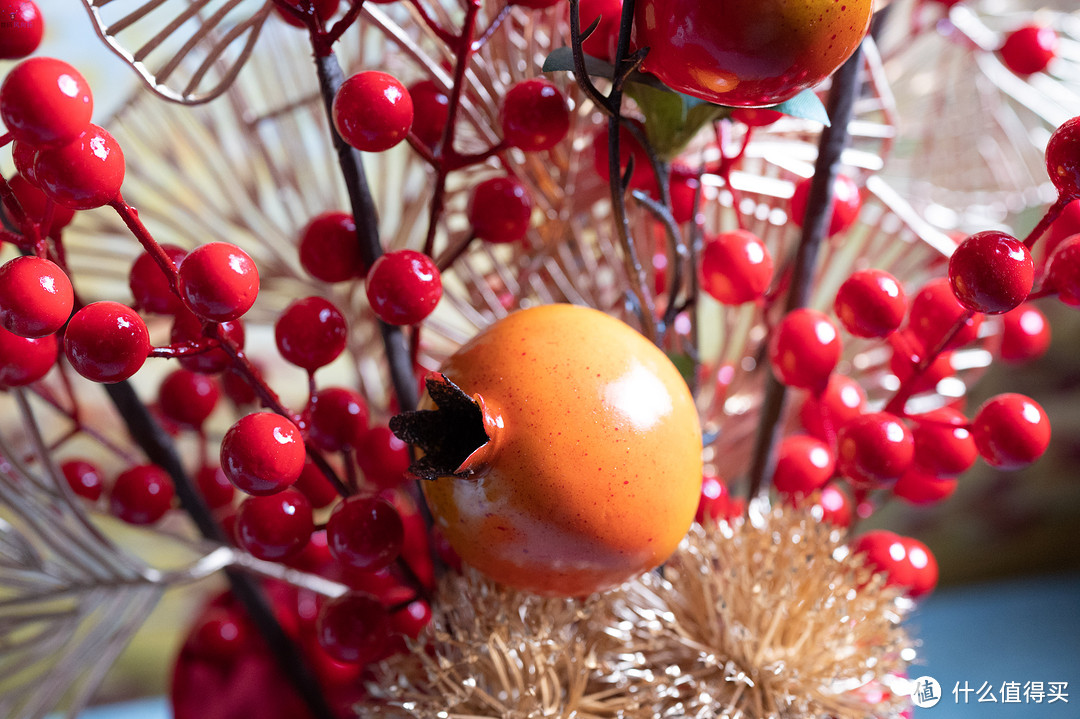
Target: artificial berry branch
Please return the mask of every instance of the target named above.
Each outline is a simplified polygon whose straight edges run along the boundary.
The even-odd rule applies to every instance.
[[[849,141],[848,125],[853,115],[854,104],[859,92],[862,57],[861,50],[857,50],[833,75],[827,106],[830,123],[822,132],[802,233],[791,268],[786,308],[789,312],[805,306],[809,298],[820,245],[826,234],[831,216],[833,187],[841,155]],[[787,393],[786,386],[770,373],[767,381],[749,472],[748,497],[753,498],[760,494],[772,465]]]

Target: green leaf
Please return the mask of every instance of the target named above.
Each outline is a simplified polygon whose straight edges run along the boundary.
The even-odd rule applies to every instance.
[[[814,90],[807,88],[792,98],[771,108],[792,117],[820,122],[827,127],[831,124],[826,110]]]
[[[726,109],[673,91],[635,82],[627,82],[624,92],[635,100],[645,117],[644,125],[648,139],[658,156],[664,159],[670,159],[677,155],[701,128],[719,117]]]
[[[693,359],[688,355],[683,353],[669,352],[667,355],[669,359],[674,365],[689,387],[693,387],[695,380],[695,365]]]

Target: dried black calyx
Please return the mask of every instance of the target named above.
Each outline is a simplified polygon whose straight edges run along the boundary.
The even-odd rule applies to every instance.
[[[410,465],[409,471],[419,479],[432,480],[447,476],[467,478],[473,473],[471,469],[457,470],[471,454],[490,440],[485,431],[483,412],[476,402],[442,374],[434,373],[426,379],[427,392],[438,409],[409,411],[392,417],[389,426],[394,435],[400,439],[419,448],[424,454]]]

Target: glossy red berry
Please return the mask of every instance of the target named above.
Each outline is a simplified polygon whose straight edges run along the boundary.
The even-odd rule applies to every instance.
[[[44,31],[44,23],[40,10],[33,0],[0,0],[0,15],[4,20],[0,25],[0,59],[21,59],[31,54],[39,47]]]
[[[110,513],[129,524],[148,525],[157,522],[171,508],[175,491],[171,478],[161,467],[147,464],[135,466],[118,475],[114,482],[110,495]]]
[[[385,426],[375,426],[367,433],[357,454],[357,458],[366,481],[382,489],[392,489],[402,484],[411,461],[409,456],[408,445],[397,437]]]
[[[280,0],[281,4],[289,6],[297,10],[303,15],[313,19],[316,15],[324,24],[336,14],[340,4],[340,0]],[[305,22],[283,8],[275,5],[278,16],[288,24],[300,28],[305,27]]]
[[[473,189],[468,208],[468,218],[477,237],[485,241],[495,243],[509,243],[522,239],[530,228],[532,213],[532,198],[526,187],[518,179],[508,176],[487,179]]]
[[[653,172],[646,150],[625,126],[619,125],[619,159],[620,175],[625,174],[630,161],[634,162],[629,184],[631,188],[647,188],[653,183]],[[607,129],[600,129],[592,136],[593,166],[600,178],[606,183],[610,178],[609,166],[610,154]],[[644,132],[643,126],[637,126]]]
[[[433,260],[427,255],[411,250],[399,250],[384,254],[374,263],[369,272],[366,287],[367,298],[376,316],[384,322],[393,325],[409,325],[418,323],[432,313],[442,296],[442,285],[440,273]]]
[[[1014,363],[1025,363],[1039,358],[1045,353],[1049,346],[1051,338],[1051,327],[1046,317],[1036,306],[1029,304],[1023,304],[1002,316],[1002,329],[1000,355],[1005,362]]]
[[[309,500],[313,508],[320,509],[327,507],[339,496],[337,489],[326,477],[320,469],[310,459],[305,462],[304,468],[293,487],[304,494]]]
[[[345,499],[336,507],[327,523],[327,539],[331,553],[341,563],[354,568],[375,571],[387,566],[397,558],[401,551],[404,538],[404,527],[400,516],[394,506],[383,498],[354,496]]]
[[[211,660],[219,662],[233,659],[246,649],[251,638],[251,632],[247,620],[239,613],[224,607],[211,607],[198,620],[192,631],[190,642],[193,651]]]
[[[235,496],[235,488],[221,468],[216,466],[203,466],[196,474],[196,486],[210,509],[216,510],[231,506]]]
[[[861,415],[843,425],[837,434],[837,473],[858,485],[877,485],[897,479],[913,464],[914,446],[911,434],[902,421],[892,413],[878,412]]]
[[[69,486],[75,494],[86,499],[91,502],[96,502],[102,495],[104,488],[104,476],[98,467],[89,461],[78,459],[70,459],[63,462],[60,466],[60,470]]]
[[[914,446],[914,465],[928,474],[940,476],[951,476],[963,473],[973,465],[977,457],[977,452],[974,440],[968,428],[969,424],[967,418],[959,411],[950,407],[944,407],[911,417],[914,423],[912,431]]]
[[[1045,159],[1049,178],[1064,198],[1080,198],[1080,117],[1075,117],[1066,121],[1053,132],[1046,146]]]
[[[582,48],[585,54],[609,62],[614,60],[618,32],[622,8],[622,0],[582,0],[579,5],[580,29],[583,33],[593,22],[600,19],[593,33],[583,41]]]
[[[40,226],[49,207],[52,207],[52,217],[49,227],[41,227],[40,232],[45,235],[53,234],[67,226],[74,219],[75,210],[51,201],[40,188],[25,175],[20,173],[12,177],[9,181],[9,185],[26,218]],[[4,214],[9,215],[8,211],[4,207]]]
[[[527,151],[540,151],[550,149],[559,143],[568,133],[570,124],[569,107],[561,91],[551,82],[542,78],[531,78],[517,83],[508,90],[503,102],[501,120],[504,141],[509,145]]]
[[[34,165],[38,148],[30,143],[23,141],[13,141],[11,145],[12,158],[17,174],[23,176],[23,179],[36,188],[37,184],[34,174]]]
[[[173,290],[168,278],[151,255],[144,251],[133,262],[129,275],[129,284],[134,300],[134,306],[145,312],[167,315],[174,315],[184,309],[182,302]],[[178,268],[188,252],[179,246],[166,244],[160,247]]]
[[[1017,469],[1027,466],[1042,456],[1049,444],[1051,432],[1050,423],[1042,407],[1029,397],[1014,393],[1006,393],[990,398],[978,410],[970,427],[978,452],[988,464],[1001,469]]]
[[[1056,292],[1060,301],[1074,307],[1080,307],[1080,235],[1074,235],[1061,243],[1054,252],[1051,258],[1045,281],[1045,287]]]
[[[345,347],[347,336],[346,320],[340,310],[330,302],[320,297],[307,297],[292,302],[280,315],[275,324],[275,340],[279,351],[286,361],[312,372],[330,363],[340,355]]]
[[[449,96],[431,80],[423,80],[409,86],[408,90],[413,102],[414,112],[412,131],[421,142],[430,147],[434,147],[441,142],[449,117]]]
[[[855,222],[863,205],[859,189],[853,180],[845,175],[839,174],[835,178],[833,185],[832,211],[826,233],[829,238],[848,230]],[[813,177],[803,179],[796,183],[791,201],[790,212],[792,222],[798,227],[802,227],[807,209],[810,189]]]
[[[916,467],[912,467],[898,479],[892,488],[893,494],[913,505],[922,506],[935,504],[951,496],[958,486],[959,480],[947,477],[940,477],[931,473],[924,472]]]
[[[695,521],[699,524],[704,524],[709,521],[714,523],[729,518],[731,515],[734,502],[729,489],[725,481],[719,477],[711,475],[703,475],[701,494],[695,517]]]
[[[769,347],[769,357],[774,374],[785,385],[820,391],[826,387],[829,377],[840,358],[842,347],[837,327],[827,316],[816,310],[801,308],[788,313],[775,328]]]
[[[834,308],[838,318],[846,330],[855,336],[867,338],[888,336],[898,328],[906,315],[907,307],[906,296],[900,282],[890,273],[876,269],[855,271],[840,287],[835,298]]]
[[[162,382],[159,389],[159,408],[166,417],[182,426],[199,429],[216,407],[221,394],[217,381],[212,377],[181,368],[170,373]]]
[[[719,302],[726,305],[735,305],[760,299],[769,285],[773,272],[773,261],[770,253],[760,238],[748,231],[739,229],[719,234],[707,239],[702,252],[700,277],[703,289]]]
[[[911,391],[917,393],[933,391],[942,380],[953,375],[952,351],[941,352],[919,376],[915,377],[915,370],[922,360],[924,350],[917,341],[909,338],[909,333],[901,333],[902,342],[895,343],[889,364],[890,370],[903,385],[912,384]]]
[[[56,335],[49,335],[39,338],[26,338],[12,333],[0,326],[0,389],[27,385],[37,381],[46,375],[55,363],[58,355],[59,343]]]
[[[122,150],[112,135],[99,126],[90,124],[85,131],[67,143],[41,149],[36,156],[34,170],[35,179],[45,195],[59,204],[77,210],[86,210],[103,206],[117,199],[125,176],[125,162]]]
[[[1016,307],[1028,298],[1034,279],[1034,264],[1030,253],[1023,243],[1005,233],[997,231],[983,231],[970,236],[959,245],[949,260],[949,280],[954,293],[961,304],[972,311],[993,314],[1004,313]]]
[[[369,152],[379,152],[387,150],[405,139],[413,122],[414,108],[408,90],[394,76],[378,71],[366,71],[355,74],[343,82],[333,100],[332,115],[335,128],[346,143],[359,150]]]
[[[370,595],[360,592],[352,592],[328,601],[321,610],[317,623],[317,636],[319,643],[327,653],[339,661],[360,664],[365,664],[382,656],[389,641],[389,619],[382,603]]]
[[[179,359],[181,366],[186,369],[204,374],[216,374],[231,366],[232,360],[225,350],[219,347],[192,354],[181,355]],[[170,335],[170,342],[179,345],[191,343],[200,345],[209,341],[204,335],[203,321],[184,309],[175,315]],[[222,322],[217,326],[224,339],[236,345],[239,350],[244,348],[246,337],[243,321],[239,320]]]
[[[0,88],[0,119],[16,141],[23,141],[39,147],[68,143],[85,131],[90,123],[93,107],[92,93],[84,77],[68,63],[50,57],[34,57],[22,61],[9,71]]]
[[[936,347],[945,336],[965,315],[967,311],[954,294],[947,278],[936,278],[926,283],[913,299],[910,307],[908,326],[912,336],[927,350]],[[976,340],[983,317],[977,313],[963,321],[963,325],[945,349],[956,349]]]
[[[333,452],[359,448],[367,435],[369,414],[367,403],[359,393],[343,387],[330,387],[319,390],[312,398],[310,410],[310,420],[309,435],[313,444],[320,449]]]
[[[773,478],[773,485],[783,495],[806,496],[823,487],[832,478],[835,464],[833,453],[825,443],[818,439],[807,435],[790,435],[783,439],[777,451],[777,458]]]
[[[421,598],[410,602],[404,607],[391,614],[390,619],[391,628],[398,633],[416,640],[432,619],[432,610],[430,604]]]
[[[219,322],[236,320],[248,311],[254,303],[259,290],[259,275],[257,267],[250,256],[236,245],[223,242],[212,242],[197,247],[188,254],[180,265],[178,281],[181,297],[189,310],[201,318]]]
[[[48,259],[32,256],[23,256],[12,259],[0,267],[0,324],[10,331],[24,337],[40,337],[54,333],[61,328],[70,316],[73,305],[73,290],[67,274],[57,265]]]
[[[236,407],[244,407],[255,403],[257,396],[254,388],[246,376],[235,368],[227,368],[220,376],[223,392]]]
[[[1067,203],[1059,216],[1051,224],[1045,236],[1037,244],[1042,247],[1042,255],[1043,261],[1051,257],[1058,246],[1065,240],[1072,236],[1080,233],[1080,198]]]
[[[745,125],[752,128],[769,126],[784,117],[784,113],[779,111],[767,108],[744,108],[740,107],[733,110],[731,114],[732,119]]]
[[[850,527],[854,512],[853,503],[848,494],[835,483],[830,483],[823,488],[817,497],[814,512],[821,512],[821,521],[831,524],[837,527]]]
[[[867,396],[865,391],[857,381],[848,376],[833,373],[822,393],[809,393],[799,409],[799,417],[803,428],[810,434],[828,443],[835,440],[836,433],[843,424],[866,411],[867,403]]]
[[[81,375],[95,382],[112,383],[124,380],[135,374],[143,365],[151,349],[148,330],[140,316],[131,308],[116,302],[102,301],[87,305],[74,314],[67,326],[64,336],[65,353],[73,368]]]
[[[312,277],[325,282],[342,282],[366,275],[366,268],[362,259],[353,215],[343,212],[326,212],[312,219],[302,232],[299,244],[299,256],[301,264]]]
[[[871,530],[860,536],[852,546],[852,554],[865,554],[865,564],[875,571],[884,573],[886,585],[909,589],[915,581],[915,571],[908,558],[907,546],[901,536],[886,530]]]
[[[313,513],[310,503],[304,495],[295,489],[285,489],[273,495],[248,497],[241,503],[238,511],[235,532],[237,540],[242,547],[258,558],[273,561],[284,559],[300,550],[309,540],[314,529]]]
[[[939,575],[939,567],[935,557],[926,545],[912,537],[901,537],[907,551],[907,561],[913,572],[913,577],[908,593],[911,598],[918,599],[932,592],[938,583]]]
[[[1051,28],[1034,25],[1026,25],[1008,33],[999,51],[1002,62],[1013,72],[1019,75],[1027,75],[1043,71],[1057,55],[1059,40],[1057,33]]]
[[[702,184],[696,170],[676,163],[671,168],[669,179],[669,191],[671,199],[671,210],[673,219],[680,224],[693,220],[695,202]],[[660,194],[653,192],[654,196]]]
[[[220,453],[221,467],[235,486],[245,492],[255,495],[267,495],[277,493],[296,482],[302,472],[307,452],[300,431],[293,422],[277,414],[257,412],[244,416],[230,428],[223,439]]]

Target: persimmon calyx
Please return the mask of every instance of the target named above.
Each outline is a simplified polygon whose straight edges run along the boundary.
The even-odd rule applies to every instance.
[[[471,397],[441,373],[432,373],[425,380],[427,394],[438,409],[423,409],[401,413],[390,419],[389,427],[395,436],[419,449],[422,453],[410,464],[409,472],[419,479],[430,480],[451,476],[463,479],[475,479],[485,473],[494,443],[490,432],[501,423],[501,419],[492,417],[480,395]]]

